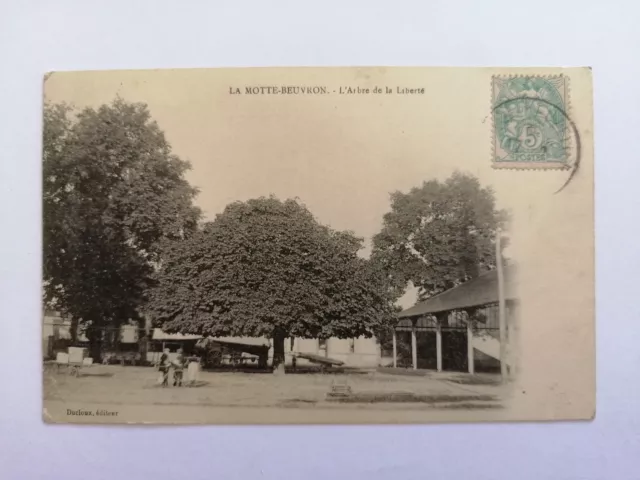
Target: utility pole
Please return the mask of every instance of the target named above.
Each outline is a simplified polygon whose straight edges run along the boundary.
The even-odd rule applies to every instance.
[[[393,328],[392,334],[392,338],[393,358],[393,368],[397,368],[397,342],[395,326]]]
[[[506,340],[507,342],[506,308],[504,286],[504,277],[500,233],[499,230],[496,234],[496,239],[495,243],[496,247],[496,263],[498,282],[498,296],[499,318],[500,361],[502,380],[506,382],[508,373],[507,364],[507,355]]]
[[[416,329],[416,325],[417,319],[412,319],[411,337],[412,353],[412,366],[415,371],[417,368],[417,346]]]

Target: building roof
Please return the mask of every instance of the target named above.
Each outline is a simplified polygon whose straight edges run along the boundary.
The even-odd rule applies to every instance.
[[[201,344],[207,343],[211,341],[220,343],[261,347],[270,345],[269,339],[262,337],[205,337],[201,335],[175,333],[171,334],[163,331],[159,328],[154,328],[152,338],[153,340],[168,341],[188,341],[199,340]]]
[[[159,328],[153,328],[152,340],[173,341],[198,340],[204,338],[200,335],[196,335],[177,333],[171,334],[164,332]]]
[[[215,337],[211,340],[218,341],[224,343],[244,345],[263,346],[270,346],[270,342],[268,338],[262,337]]]
[[[400,313],[399,318],[408,318],[448,311],[482,306],[498,302],[498,282],[496,270],[492,270],[458,286],[436,295]],[[515,267],[511,265],[504,269],[505,285],[505,299],[510,300],[515,299]]]
[[[270,342],[268,338],[262,337],[208,337],[204,339],[203,338],[203,342],[215,342],[225,344],[229,344],[245,346],[268,347],[270,346]]]

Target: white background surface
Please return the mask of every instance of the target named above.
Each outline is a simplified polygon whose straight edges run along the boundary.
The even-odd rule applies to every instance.
[[[640,176],[640,37],[637,25],[640,10],[634,1],[478,1],[256,2],[122,1],[97,2],[56,0],[5,2],[0,6],[0,289],[2,343],[0,355],[0,479],[209,479],[213,478],[396,479],[640,479],[640,292],[637,275],[640,268],[639,240]],[[46,426],[41,422],[40,307],[41,210],[40,205],[41,94],[42,74],[49,70],[292,65],[592,66],[594,71],[596,172],[598,399],[596,420],[591,423],[451,425],[388,427],[186,427],[182,428]]]

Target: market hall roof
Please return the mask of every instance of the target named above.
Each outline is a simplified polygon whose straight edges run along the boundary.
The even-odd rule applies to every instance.
[[[410,308],[399,313],[399,319],[415,317],[449,311],[494,304],[498,302],[498,285],[497,270],[491,270],[475,278],[421,302]],[[515,281],[515,266],[511,265],[504,268],[505,288],[505,300],[516,300],[515,292],[516,288]]]

